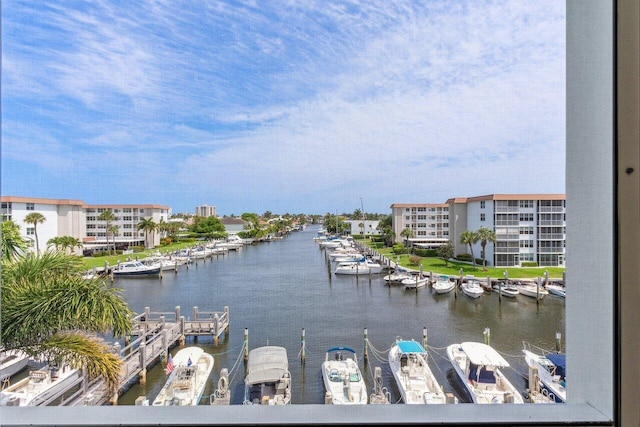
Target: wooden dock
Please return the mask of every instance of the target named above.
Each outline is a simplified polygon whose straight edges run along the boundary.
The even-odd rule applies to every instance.
[[[125,339],[125,347],[121,347],[117,342],[113,347],[113,352],[119,355],[123,363],[118,394],[114,396],[108,396],[103,380],[97,379],[91,382],[84,378],[78,390],[71,396],[66,398],[62,404],[66,406],[89,406],[102,405],[109,402],[115,406],[119,395],[128,389],[132,382],[138,381],[143,385],[146,381],[147,369],[159,361],[166,359],[170,348],[176,345],[184,345],[187,337],[213,337],[214,344],[218,345],[220,337],[223,333],[228,338],[229,326],[229,309],[226,305],[222,312],[206,311],[200,311],[197,307],[193,307],[192,314],[188,319],[182,313],[178,305],[173,312],[152,312],[147,306],[144,312],[134,317],[130,336]]]

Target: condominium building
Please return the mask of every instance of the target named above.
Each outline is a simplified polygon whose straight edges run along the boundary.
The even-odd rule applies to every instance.
[[[393,230],[397,242],[403,242],[402,230],[409,227],[414,233],[412,238],[406,239],[407,244],[424,247],[436,247],[448,241],[453,245],[455,254],[470,253],[468,245],[460,242],[460,235],[467,230],[476,232],[483,226],[494,232],[497,241],[487,243],[485,247],[486,254],[482,254],[481,242],[476,242],[473,246],[473,255],[478,258],[485,258],[491,266],[520,266],[524,262],[535,262],[540,266],[565,266],[566,221],[565,212],[566,205],[565,194],[492,194],[482,196],[449,199],[445,204],[395,204],[391,206]]]
[[[379,220],[344,220],[345,223],[349,224],[349,230],[350,234],[354,236],[359,235],[363,235],[367,236],[374,235],[379,235],[380,231],[378,230]]]
[[[217,216],[216,211],[216,207],[214,206],[202,205],[200,206],[196,206],[195,210],[195,214],[196,216],[205,217],[215,217]]]
[[[404,242],[410,245],[425,248],[436,248],[449,241],[449,204],[410,204],[398,203],[391,205],[392,217],[392,227],[396,242]],[[403,236],[403,230],[407,228],[411,230],[411,236]]]

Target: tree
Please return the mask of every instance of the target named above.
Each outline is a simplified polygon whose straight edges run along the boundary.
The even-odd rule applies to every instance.
[[[485,249],[488,242],[496,243],[496,237],[495,233],[491,230],[485,227],[481,227],[476,233],[481,245],[482,249],[483,269],[486,269],[486,254]]]
[[[453,258],[454,254],[454,248],[451,242],[446,242],[446,243],[438,247],[436,251],[438,257],[442,259],[445,263],[445,267],[448,267],[448,263],[449,259]]]
[[[33,357],[42,357],[58,363],[64,361],[77,368],[84,367],[90,378],[103,377],[110,391],[115,392],[119,384],[122,363],[119,357],[111,353],[106,343],[97,334],[113,333],[114,337],[122,337],[130,333],[132,314],[119,289],[111,288],[101,279],[87,280],[80,275],[84,268],[81,258],[54,251],[47,251],[41,255],[30,253],[13,258],[3,258],[1,262],[2,291],[1,296],[1,342],[6,349],[19,349]]]
[[[32,224],[34,227],[34,232],[36,243],[36,252],[40,254],[39,248],[39,244],[37,230],[37,224],[43,223],[46,219],[41,213],[37,212],[33,212],[25,216],[24,222],[28,224]]]
[[[2,246],[1,251],[2,259],[12,260],[18,256],[26,253],[28,247],[28,243],[21,234],[19,225],[10,220],[5,220],[2,222],[1,241]]]
[[[82,243],[78,239],[71,236],[59,236],[51,238],[47,242],[47,246],[54,246],[57,251],[62,251],[67,253],[68,249],[71,253],[77,247],[82,247]]]
[[[107,236],[110,235],[112,236],[113,247],[114,253],[116,252],[115,239],[119,234],[119,226],[114,224],[109,226],[106,230]]]
[[[153,245],[149,245],[149,240],[148,238],[149,234],[153,235],[153,232],[157,229],[157,225],[150,216],[149,218],[145,218],[140,221],[137,226],[137,230],[142,230],[145,234],[145,248],[151,247]]]
[[[106,233],[107,247],[109,247],[109,229],[111,225],[112,221],[116,220],[115,214],[110,210],[104,210],[98,217],[97,219],[106,222]],[[111,254],[111,249],[109,248],[109,254]],[[115,241],[114,243],[114,252],[115,250]]]
[[[407,254],[409,254],[410,250],[408,242],[408,239],[413,238],[415,234],[413,230],[409,227],[405,227],[400,234],[405,240],[405,246],[407,249]]]
[[[475,244],[478,240],[478,234],[470,230],[466,230],[460,234],[460,243],[466,244],[469,246],[472,259],[472,264],[475,269],[475,260],[473,252],[473,244]]]

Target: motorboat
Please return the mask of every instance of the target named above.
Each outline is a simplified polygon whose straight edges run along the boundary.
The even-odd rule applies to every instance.
[[[410,290],[414,290],[425,287],[429,282],[429,276],[425,276],[420,274],[416,275],[412,275],[411,277],[406,278],[401,281],[401,284],[405,286],[405,289]]]
[[[245,385],[244,404],[277,405],[285,405],[291,403],[291,381],[286,348],[278,346],[264,346],[253,349],[249,352],[247,366],[247,373],[245,379]]]
[[[503,296],[513,298],[517,296],[520,292],[517,286],[509,283],[510,284],[499,283],[495,283],[491,286],[493,290]]]
[[[468,296],[475,299],[481,297],[484,293],[484,288],[482,287],[477,279],[468,279],[460,285],[463,293]]]
[[[326,352],[325,359],[321,366],[323,382],[325,387],[325,402],[337,405],[368,404],[368,393],[365,382],[359,367],[355,351],[348,347],[340,347],[329,348]]]
[[[522,343],[524,347],[522,351],[526,362],[530,369],[534,367],[537,369],[538,383],[538,387],[543,396],[548,397],[551,402],[566,403],[566,354],[549,352],[538,348],[538,352],[534,352],[532,346],[526,343]],[[530,383],[529,386],[530,389],[535,386]]]
[[[401,284],[402,280],[413,277],[413,275],[407,270],[401,267],[396,267],[393,271],[383,277],[387,285]]]
[[[26,368],[29,362],[29,356],[23,351],[16,349],[9,350],[0,350],[0,381],[4,381],[6,379],[11,377]]]
[[[169,376],[163,387],[153,402],[153,406],[195,406],[199,404],[201,398],[214,365],[214,360],[213,356],[205,352],[201,347],[194,346],[184,348],[177,352],[174,357],[170,356],[165,371]]]
[[[421,344],[413,340],[396,340],[396,342],[392,345],[388,355],[389,365],[399,389],[402,399],[405,404],[442,404],[447,403],[447,397],[442,387],[437,381],[428,364],[428,353]]]
[[[550,293],[543,286],[531,283],[519,283],[517,286],[519,293],[523,295],[541,300]]]
[[[351,262],[350,261],[338,263],[334,271],[334,274],[354,275],[360,275],[377,274],[382,272],[384,267],[380,264],[372,261],[365,258],[364,260],[362,259]]]
[[[484,404],[524,403],[523,397],[508,379],[501,370],[510,366],[508,362],[494,349],[489,345],[477,342],[463,342],[449,345],[447,349],[447,355],[457,374],[473,403]]]
[[[443,275],[439,275],[436,279],[431,288],[438,294],[443,294],[448,293],[455,289],[456,283],[450,280],[449,276]]]
[[[546,283],[545,288],[550,294],[564,298],[566,297],[566,290],[565,286],[560,284],[554,283]]]
[[[135,276],[137,277],[142,276],[159,276],[162,268],[160,263],[156,263],[149,265],[147,265],[139,261],[135,260],[133,261],[120,262],[112,271],[112,275],[120,277]]]
[[[3,389],[0,393],[0,406],[45,406],[50,404],[61,396],[63,392],[70,389],[82,380],[81,371],[64,364],[61,369],[53,365],[47,365],[37,370],[31,370],[27,377]]]

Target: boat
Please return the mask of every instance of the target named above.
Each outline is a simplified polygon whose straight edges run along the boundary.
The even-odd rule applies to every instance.
[[[356,275],[360,275],[377,274],[382,272],[384,267],[380,264],[369,260],[365,258],[363,259],[338,263],[334,271],[334,274]]]
[[[456,283],[450,280],[449,276],[442,275],[437,277],[436,282],[432,285],[432,289],[439,294],[443,294],[448,293],[455,289]]]
[[[405,286],[405,289],[409,290],[413,290],[421,288],[426,286],[429,282],[429,277],[423,275],[417,274],[419,275],[413,275],[410,277],[406,278],[401,281],[401,284]]]
[[[387,285],[401,284],[402,280],[413,277],[413,275],[407,270],[401,267],[396,267],[393,271],[383,277]]]
[[[537,284],[529,283],[519,283],[517,286],[519,293],[523,295],[541,300],[550,293],[542,286],[538,286]]]
[[[546,283],[545,288],[550,294],[564,298],[566,297],[566,290],[565,286],[557,283]]]
[[[428,353],[421,344],[413,340],[396,340],[396,342],[392,345],[388,355],[389,365],[399,389],[402,399],[405,404],[442,404],[447,403],[447,397],[442,387],[437,381],[428,364]]]
[[[29,356],[21,350],[14,349],[10,350],[0,350],[0,382],[11,377],[26,368],[29,362]]]
[[[65,364],[61,369],[53,365],[47,365],[37,370],[31,370],[27,377],[3,389],[0,393],[0,406],[45,406],[50,404],[55,400],[59,398],[62,393],[80,382],[82,379],[80,370],[72,368]]]
[[[249,351],[247,367],[247,374],[245,378],[245,385],[244,404],[279,405],[291,404],[291,381],[286,348],[277,346],[262,346]]]
[[[152,406],[194,406],[199,404],[201,398],[209,377],[214,365],[214,360],[213,356],[205,352],[202,348],[195,346],[190,346],[182,349],[176,353],[175,357],[170,356],[165,372],[169,372],[169,377],[161,390],[154,400]]]
[[[510,366],[508,362],[494,349],[489,345],[477,342],[463,342],[449,345],[447,349],[447,355],[457,374],[473,403],[484,404],[524,403],[524,398],[507,378],[501,370]]]
[[[150,265],[146,265],[139,261],[128,261],[119,263],[112,271],[112,275],[120,277],[133,276],[139,277],[140,276],[159,276],[161,271],[161,264],[155,263]]]
[[[542,395],[548,397],[551,402],[562,403],[566,403],[566,355],[562,353],[556,353],[548,352],[542,349],[538,349],[538,353],[533,351],[533,346],[523,342],[524,347],[522,351],[526,362],[530,369],[534,367],[537,369],[538,382],[538,386]],[[535,387],[535,385],[529,384],[529,388]]]
[[[368,404],[368,393],[365,382],[359,367],[355,351],[348,347],[339,346],[330,348],[326,351],[325,360],[321,366],[323,382],[325,387],[325,403],[330,403],[335,405]]]
[[[520,292],[517,286],[512,284],[506,284],[494,283],[492,287],[494,291],[498,292],[501,295],[507,297],[513,298],[517,296]]]
[[[480,297],[484,294],[484,290],[477,279],[468,279],[463,283],[461,284],[461,288],[463,293],[468,296],[475,299]]]

